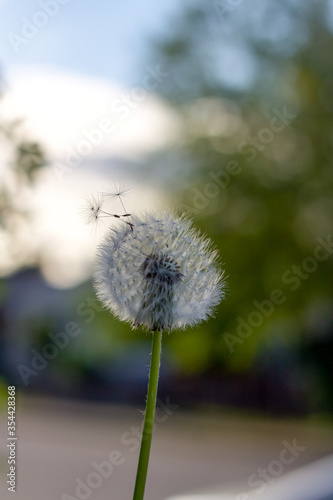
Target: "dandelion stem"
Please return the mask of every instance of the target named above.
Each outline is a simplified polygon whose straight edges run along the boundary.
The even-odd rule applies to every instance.
[[[146,407],[142,437],[135,487],[134,491],[133,500],[143,500],[149,459],[153,428],[156,404],[158,384],[161,352],[162,338],[162,333],[159,329],[152,333],[152,347],[151,362],[149,378],[147,397]]]

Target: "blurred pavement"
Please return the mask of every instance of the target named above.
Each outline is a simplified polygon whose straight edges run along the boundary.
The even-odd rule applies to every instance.
[[[175,409],[173,403],[164,401],[157,412],[158,421],[154,434],[147,483],[145,500],[163,500],[172,495],[203,489],[222,489],[235,486],[246,492],[249,488],[249,478],[258,479],[258,469],[265,469],[271,481],[273,473],[280,476],[319,458],[333,452],[333,426],[295,420],[267,419],[216,410],[212,411],[186,412],[180,407]],[[107,405],[72,402],[61,400],[18,395],[17,403],[18,455],[17,490],[15,495],[7,491],[6,479],[1,481],[0,499],[31,500],[68,500],[90,498],[94,500],[131,500],[132,496],[138,457],[139,428],[142,421],[142,414],[137,409]],[[1,413],[1,447],[0,452],[2,478],[7,476],[6,417]],[[278,463],[282,456],[288,458],[284,464]],[[100,473],[95,468],[104,463]],[[116,464],[110,469],[110,459]],[[80,483],[81,488],[74,492]]]

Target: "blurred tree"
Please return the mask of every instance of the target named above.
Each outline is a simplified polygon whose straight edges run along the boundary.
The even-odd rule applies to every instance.
[[[36,262],[36,251],[29,221],[32,213],[33,191],[37,173],[46,163],[45,154],[42,147],[38,142],[29,139],[23,129],[23,119],[10,120],[2,116],[0,123],[0,143],[1,147],[0,166],[1,175],[0,194],[0,243],[2,256],[0,270],[2,274]],[[3,98],[5,88],[2,79],[0,85],[0,105]]]
[[[279,0],[242,2],[216,1],[209,2],[187,2],[182,14],[173,19],[168,34],[161,40],[155,40],[153,59],[170,75],[157,90],[174,108],[180,124],[180,138],[174,149],[151,159],[151,167],[165,165],[163,179],[168,181],[175,205],[188,211],[217,244],[221,252],[230,290],[226,302],[220,307],[217,320],[185,334],[169,336],[168,340],[183,369],[192,372],[220,369],[229,371],[260,370],[269,352],[270,370],[288,370],[288,385],[306,393],[308,408],[333,408],[332,384],[327,383],[331,363],[333,330],[332,313],[333,288],[332,277],[333,200],[332,195],[333,121],[333,72],[332,3],[328,1]],[[315,367],[320,381],[317,386],[307,374],[306,367]],[[282,350],[289,352],[293,362],[285,365]],[[311,344],[322,345],[311,358]],[[319,356],[327,344],[331,356]],[[300,366],[300,360],[306,351],[306,361]],[[320,384],[325,384],[325,390],[317,391]],[[325,394],[319,402],[318,392]]]

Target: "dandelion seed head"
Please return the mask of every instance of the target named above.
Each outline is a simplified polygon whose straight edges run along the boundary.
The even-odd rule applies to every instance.
[[[212,314],[215,307],[224,296],[224,285],[223,274],[218,263],[218,256],[210,240],[195,230],[190,220],[183,216],[179,218],[171,212],[165,212],[159,218],[152,214],[146,214],[142,216],[133,215],[131,219],[132,227],[121,225],[114,227],[107,235],[99,250],[94,279],[97,295],[105,306],[117,317],[121,320],[129,322],[135,327],[140,325],[150,330],[163,329],[173,330],[190,326],[207,319]]]

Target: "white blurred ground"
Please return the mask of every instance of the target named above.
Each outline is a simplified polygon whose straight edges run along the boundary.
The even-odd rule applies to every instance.
[[[98,404],[85,404],[45,398],[38,398],[19,395],[17,419],[18,439],[17,453],[18,457],[17,490],[16,495],[7,491],[6,480],[7,469],[6,428],[5,414],[1,413],[1,500],[68,500],[88,498],[95,500],[131,500],[133,491],[138,455],[138,450],[132,451],[138,441],[135,435],[142,420],[142,415],[138,410]],[[170,496],[198,490],[222,490],[236,485],[238,491],[247,491],[249,487],[248,480],[261,469],[269,470],[270,464],[279,459],[285,441],[292,444],[295,439],[298,446],[305,447],[291,463],[283,466],[282,475],[333,452],[333,427],[312,422],[278,419],[272,420],[216,411],[203,411],[199,413],[184,412],[181,407],[175,410],[161,408],[157,413],[159,421],[154,432],[146,491],[145,500],[163,500]],[[108,478],[97,477],[92,462],[109,461],[109,454],[116,450],[121,453],[122,464],[114,467]],[[85,483],[93,472],[92,481],[101,482],[99,486],[75,494],[77,477]]]

